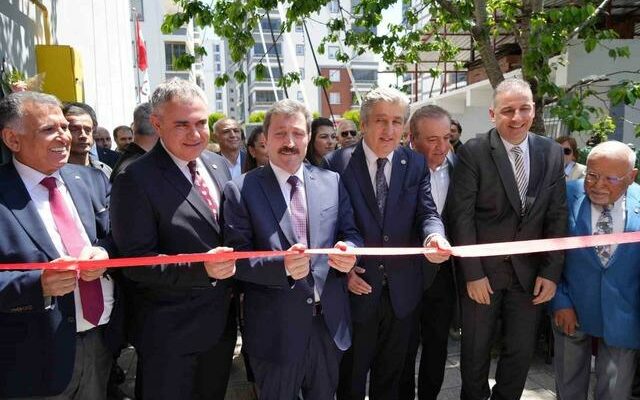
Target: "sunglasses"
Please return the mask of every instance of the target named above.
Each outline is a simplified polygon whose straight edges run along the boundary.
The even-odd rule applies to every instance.
[[[341,134],[342,137],[345,138],[350,135],[353,137],[356,137],[358,133],[358,132],[354,130],[350,130],[348,131],[342,131]]]
[[[573,152],[571,148],[563,148],[563,151],[565,155],[571,155]]]

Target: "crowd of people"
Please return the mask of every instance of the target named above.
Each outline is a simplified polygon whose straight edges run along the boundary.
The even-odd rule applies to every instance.
[[[556,386],[559,400],[587,400],[592,359],[595,355],[595,399],[632,399],[640,348],[640,243],[630,243],[511,255],[508,242],[640,231],[640,187],[636,184],[635,153],[626,145],[612,140],[593,147],[584,166],[576,162],[577,144],[571,136],[553,140],[529,132],[536,111],[528,82],[510,78],[497,85],[488,112],[495,127],[461,144],[462,127],[445,109],[434,105],[420,106],[409,116],[409,98],[394,88],[376,88],[363,97],[359,126],[350,120],[313,119],[303,104],[292,100],[276,101],[266,113],[264,123],[245,137],[241,124],[230,118],[219,119],[211,128],[220,153],[211,152],[206,96],[196,84],[175,78],[157,86],[150,100],[134,109],[132,124],[119,126],[112,133],[117,150],[111,150],[111,134],[99,126],[94,110],[85,103],[61,104],[54,96],[33,92],[13,93],[0,101],[0,133],[12,157],[0,167],[0,263],[26,263],[20,268],[0,271],[0,399],[106,399],[118,374],[114,363],[125,343],[132,343],[137,352],[136,399],[224,399],[239,328],[247,373],[259,399],[415,399],[436,399],[443,384],[450,326],[461,327],[461,400],[513,400],[521,398],[534,352],[541,319],[547,313],[553,326]],[[29,268],[29,263],[102,260],[156,255],[157,264],[141,267]],[[451,257],[451,245],[460,246],[504,241],[504,255],[484,257]],[[350,249],[425,247],[424,255],[355,255]],[[202,262],[166,263],[161,256],[204,252],[215,255]],[[235,260],[233,251],[288,251],[285,255]],[[491,353],[499,351],[494,386],[489,385]],[[416,381],[415,363],[420,345],[422,349]],[[331,249],[319,255],[306,249]]]

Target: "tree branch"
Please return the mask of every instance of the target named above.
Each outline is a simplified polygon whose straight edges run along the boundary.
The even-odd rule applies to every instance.
[[[585,28],[592,23],[595,18],[601,13],[611,0],[603,0],[601,4],[597,7],[593,14],[592,14],[581,24],[574,29],[567,39],[567,42],[575,37]]]

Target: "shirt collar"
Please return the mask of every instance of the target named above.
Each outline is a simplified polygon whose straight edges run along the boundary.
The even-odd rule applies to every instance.
[[[517,146],[518,146],[522,149],[523,153],[523,154],[528,153],[528,147],[529,149],[528,140],[528,133],[524,140],[520,143],[516,145],[509,142],[500,136],[501,141],[504,145],[507,152],[509,154],[512,149]]]
[[[368,165],[376,165],[378,157],[373,151],[366,143],[364,140],[362,140],[363,148],[366,160]],[[388,164],[392,166],[392,163],[393,155],[395,151],[391,151],[386,157],[389,161]]]
[[[58,169],[50,175],[46,175],[20,162],[14,157],[13,160],[14,165],[19,175],[28,191],[30,191],[34,188],[37,187],[44,178],[51,176],[56,178],[56,180],[63,184],[64,184]]]
[[[170,157],[179,168],[182,169],[186,168],[189,162],[181,159],[175,156],[165,145],[162,140],[160,138],[160,142],[162,146]]]
[[[444,160],[440,165],[435,168],[435,170],[431,170],[429,167],[431,173],[432,172],[438,172],[448,168],[449,166],[449,154],[446,155],[448,156],[445,156]]]
[[[287,182],[287,181],[292,174],[277,166],[270,161],[269,163],[273,171],[280,186],[283,187]],[[303,170],[304,166],[302,162],[297,171],[293,174],[299,179],[302,184],[304,184],[304,175]]]

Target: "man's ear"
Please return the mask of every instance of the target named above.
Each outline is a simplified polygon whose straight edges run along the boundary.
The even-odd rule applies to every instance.
[[[489,111],[490,120],[494,123],[495,123],[495,111],[492,106],[491,108],[490,106]]]
[[[14,129],[9,127],[5,127],[1,133],[3,141],[12,153],[20,152],[20,142],[19,133],[14,130]]]

